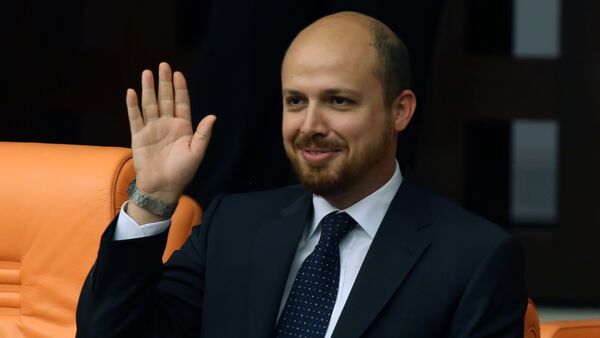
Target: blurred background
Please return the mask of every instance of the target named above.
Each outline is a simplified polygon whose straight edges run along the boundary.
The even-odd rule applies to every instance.
[[[355,10],[374,16],[389,25],[407,43],[411,56],[413,85],[419,102],[417,116],[408,131],[400,139],[399,157],[408,171],[425,185],[506,228],[523,242],[529,296],[547,308],[570,306],[600,317],[600,196],[600,131],[600,44],[594,33],[600,31],[600,1],[591,0],[568,1],[554,0],[373,0],[365,1],[181,0],[167,1],[71,0],[59,1],[24,0],[0,3],[1,61],[0,100],[0,141],[47,142],[129,147],[130,142],[124,99],[126,88],[139,88],[139,75],[144,68],[156,69],[159,62],[166,61],[188,76],[195,122],[210,112],[219,116],[207,159],[187,192],[206,207],[216,193],[265,189],[295,183],[280,142],[281,107],[279,69],[285,49],[300,29],[325,14],[343,10]]]

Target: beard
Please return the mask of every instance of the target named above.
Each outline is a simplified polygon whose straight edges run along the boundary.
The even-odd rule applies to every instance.
[[[368,175],[387,155],[394,139],[392,133],[385,133],[373,142],[355,150],[356,156],[349,158],[347,141],[325,141],[318,135],[300,137],[294,140],[291,149],[286,149],[286,154],[302,185],[309,191],[317,195],[325,197],[340,194],[347,190],[355,183],[360,181],[364,175]],[[346,156],[339,156],[323,164],[311,164],[302,160],[298,150],[306,147],[315,147],[325,149],[340,149]]]

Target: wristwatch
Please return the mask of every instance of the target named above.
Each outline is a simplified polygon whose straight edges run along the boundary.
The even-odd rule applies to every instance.
[[[136,183],[136,177],[134,177],[128,188],[128,194],[130,201],[142,208],[150,212],[155,215],[162,217],[166,219],[171,217],[174,213],[178,203],[169,204],[157,199],[153,198],[137,188]]]

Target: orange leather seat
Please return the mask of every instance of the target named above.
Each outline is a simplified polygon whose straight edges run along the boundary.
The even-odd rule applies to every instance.
[[[593,319],[589,320],[575,320],[553,321],[542,323],[541,328],[541,338],[600,338],[600,319]]]
[[[29,143],[0,142],[0,214],[0,338],[58,338],[73,337],[75,333],[75,309],[82,284],[96,257],[101,234],[127,198],[127,188],[134,175],[133,163],[130,150],[125,148]],[[173,219],[164,260],[180,246],[189,234],[192,226],[200,222],[201,210],[198,204],[188,197],[183,196]]]
[[[524,338],[540,338],[540,326],[539,317],[535,305],[531,299],[528,300],[528,305],[525,318]]]
[[[528,306],[525,319],[525,325],[524,338],[600,338],[600,319],[578,320],[564,320],[544,322],[540,324],[538,314],[535,305],[530,299]]]

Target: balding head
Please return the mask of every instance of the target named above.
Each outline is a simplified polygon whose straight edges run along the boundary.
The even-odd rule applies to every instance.
[[[282,89],[283,109],[282,132],[285,150],[301,181],[307,189],[326,198],[334,206],[343,209],[370,194],[389,180],[395,170],[396,136],[406,128],[414,112],[416,102],[413,92],[406,90],[407,80],[406,52],[401,42],[386,26],[372,18],[357,13],[345,12],[325,17],[315,22],[300,32],[287,51],[282,68]]]
[[[382,84],[384,98],[387,108],[391,105],[394,99],[404,90],[410,87],[410,72],[408,60],[408,53],[405,46],[392,30],[380,21],[368,16],[355,12],[340,12],[322,18],[309,25],[297,35],[288,49],[284,63],[290,53],[306,52],[328,48],[348,57],[360,55],[361,62],[372,62],[372,71]]]

